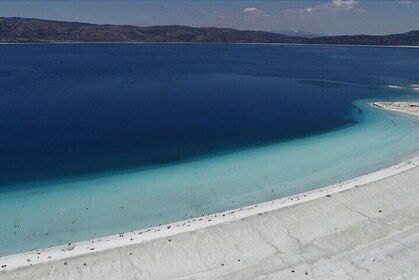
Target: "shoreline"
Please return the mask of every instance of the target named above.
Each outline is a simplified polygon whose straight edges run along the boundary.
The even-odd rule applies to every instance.
[[[133,245],[138,245],[150,241],[165,238],[187,232],[202,230],[215,225],[226,224],[246,218],[305,203],[335,194],[361,186],[379,181],[407,171],[415,168],[419,166],[419,155],[415,156],[400,163],[381,169],[377,171],[342,182],[294,195],[265,202],[226,211],[153,227],[82,241],[65,245],[34,250],[27,252],[4,256],[0,256],[0,273],[30,266],[43,264],[65,259],[77,257]],[[369,105],[381,109],[401,113],[419,118],[419,111],[416,102],[373,102]],[[408,106],[410,111],[402,106]]]
[[[366,47],[389,48],[419,48],[419,45],[373,45],[351,44],[321,44],[315,43],[311,44],[303,43],[242,43],[238,42],[234,43],[222,42],[165,42],[97,42],[67,41],[69,42],[61,41],[46,41],[44,42],[0,42],[0,45],[72,45],[95,44],[114,44],[151,45],[155,44],[158,45],[162,44],[173,45],[233,45],[269,45],[292,46],[322,46],[345,47]]]
[[[419,155],[395,165],[364,175],[342,182],[317,189],[286,197],[222,212],[203,216],[144,229],[137,230],[99,238],[72,243],[67,245],[45,248],[17,254],[0,257],[0,273],[30,266],[43,264],[51,262],[105,251],[121,247],[133,245],[138,245],[145,242],[168,237],[182,233],[204,229],[212,226],[244,219],[245,218],[308,202],[357,187],[382,180],[392,176],[409,170],[419,166]]]
[[[399,113],[408,116],[412,116],[418,118],[419,118],[419,102],[372,102],[371,105],[377,108],[390,111]],[[416,90],[416,87],[413,88]]]

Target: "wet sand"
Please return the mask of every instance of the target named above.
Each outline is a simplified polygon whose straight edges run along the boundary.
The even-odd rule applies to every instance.
[[[263,279],[267,278],[278,279],[405,279],[419,277],[419,166],[419,159],[415,158],[392,167],[345,182],[317,190],[273,201],[203,217],[162,226],[69,245],[0,258],[0,279]]]

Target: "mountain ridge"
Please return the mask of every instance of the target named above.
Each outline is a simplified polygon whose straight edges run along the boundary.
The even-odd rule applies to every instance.
[[[279,43],[302,44],[334,44],[357,45],[396,45],[419,46],[419,29],[400,34],[380,35],[347,35],[314,37],[310,38],[298,36],[293,36],[264,31],[238,30],[231,28],[203,27],[194,27],[178,25],[165,25],[144,27],[131,25],[97,24],[89,23],[58,21],[31,18],[11,17],[0,17],[0,42],[5,43],[93,43],[105,42],[126,43],[134,42],[151,43],[166,43],[170,42],[185,43]]]

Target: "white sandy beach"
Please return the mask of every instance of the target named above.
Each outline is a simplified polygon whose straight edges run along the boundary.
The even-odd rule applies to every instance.
[[[419,117],[419,102],[374,102],[373,105],[379,108],[397,112],[414,116]]]
[[[419,279],[419,167],[419,158],[417,157],[391,167],[344,182],[313,191],[260,204],[153,228],[57,247],[0,258],[0,279],[267,279]],[[375,102],[374,106],[418,116],[419,107],[410,103],[389,103]]]

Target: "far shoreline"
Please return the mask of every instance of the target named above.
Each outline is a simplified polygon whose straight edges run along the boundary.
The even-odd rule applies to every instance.
[[[132,45],[267,45],[290,46],[318,46],[345,47],[361,47],[366,48],[370,47],[379,48],[419,48],[419,45],[377,45],[342,44],[323,44],[291,43],[242,43],[238,42],[234,43],[224,42],[164,42],[102,42],[94,42],[72,41],[46,41],[44,42],[0,42],[0,45],[86,45],[90,44],[95,45],[125,45],[123,44]]]

